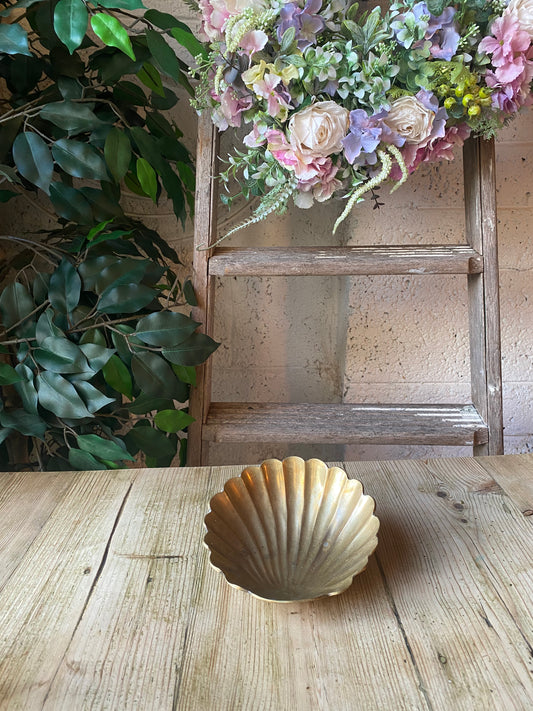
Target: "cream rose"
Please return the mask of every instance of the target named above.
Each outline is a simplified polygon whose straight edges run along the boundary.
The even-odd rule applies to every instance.
[[[342,150],[341,142],[348,132],[349,124],[349,111],[333,101],[316,102],[291,117],[289,125],[290,144],[294,151],[306,158],[324,157]]]
[[[383,121],[389,128],[405,138],[406,143],[415,144],[420,144],[427,140],[431,134],[435,115],[433,111],[425,106],[415,96],[403,96],[392,102],[390,112]]]
[[[510,0],[505,12],[512,15],[517,18],[520,28],[528,33],[533,40],[533,0]]]
[[[218,5],[223,6],[230,15],[235,15],[239,14],[248,8],[250,8],[256,11],[266,10],[267,4],[266,0],[214,0],[213,6]]]

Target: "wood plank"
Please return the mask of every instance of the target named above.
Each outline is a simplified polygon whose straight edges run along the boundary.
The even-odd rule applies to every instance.
[[[20,473],[0,473],[0,550],[1,554],[0,577],[0,590],[16,568],[30,546],[45,524],[54,509],[62,499],[71,482],[71,478],[62,473],[40,472],[22,472]]]
[[[11,575],[0,592],[0,613],[2,617],[0,639],[0,708],[6,708],[1,701],[9,698],[9,709],[32,709],[41,708],[60,661],[70,642],[105,557],[108,541],[131,483],[138,470],[108,472],[65,472],[59,475],[69,481],[69,487],[34,540],[17,568]],[[45,475],[42,486],[35,490],[44,492],[48,481]]]
[[[482,257],[468,245],[394,245],[388,246],[319,247],[302,247],[282,248],[270,247],[250,249],[223,247],[215,250],[209,262],[209,274],[217,276],[280,276],[303,275],[349,275],[424,274],[469,274],[481,272],[483,268]]]
[[[375,558],[371,558],[367,568],[342,595],[306,603],[273,604],[259,600],[241,590],[230,588],[222,576],[205,563],[204,582],[193,601],[193,615],[185,649],[183,674],[175,707],[176,711],[225,711],[261,709],[303,711],[318,709],[325,711],[381,711],[386,708],[400,711],[429,709],[381,577]]]
[[[43,708],[52,711],[59,709],[152,709],[158,711],[175,708],[173,700],[180,679],[183,651],[190,629],[190,621],[194,611],[191,604],[198,586],[202,584],[204,557],[201,541],[203,535],[202,524],[210,496],[209,469],[142,469],[132,488],[110,545],[106,562],[64,659],[54,679]]]
[[[531,708],[533,703],[533,619],[531,605],[533,594],[533,567],[531,558],[533,523],[523,516],[474,458],[429,461],[363,462],[346,465],[349,474],[363,481],[366,491],[376,499],[376,512],[381,522],[377,557],[423,685],[433,709],[454,709],[478,711]]]
[[[477,138],[466,141],[463,152],[465,207],[465,234],[468,244],[483,256],[484,266],[483,273],[468,276],[472,401],[488,425],[489,431],[488,443],[474,451],[479,455],[494,455],[503,454],[503,432],[499,289],[494,142]]]
[[[237,403],[217,402],[212,404],[204,428],[204,438],[214,442],[294,442],[381,443],[385,444],[398,443],[456,445],[478,445],[486,441],[486,427],[473,407],[469,405],[399,405],[337,404]]]
[[[524,516],[533,516],[533,454],[524,455],[510,455],[494,457],[480,457],[477,461],[494,479],[505,491],[520,510]]]
[[[193,243],[193,273],[192,278],[197,304],[192,310],[192,318],[200,323],[204,333],[213,337],[214,300],[214,280],[208,275],[208,265],[213,249],[206,249],[216,238],[218,187],[215,177],[217,173],[219,140],[217,131],[207,111],[198,118],[194,236]],[[203,441],[202,431],[211,398],[212,359],[208,358],[206,362],[197,367],[197,385],[191,388],[189,404],[189,411],[194,419],[188,430],[187,462],[189,466],[198,466],[207,460],[207,444]]]

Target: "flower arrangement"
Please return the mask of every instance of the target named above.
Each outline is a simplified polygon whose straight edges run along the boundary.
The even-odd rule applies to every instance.
[[[226,191],[223,200],[228,206],[237,195],[261,197],[252,217],[228,233],[285,209],[290,198],[302,209],[335,196],[345,198],[345,206],[334,226],[333,232],[366,193],[373,194],[384,181],[392,181],[397,189],[421,163],[453,159],[453,149],[471,135],[491,137],[522,107],[533,103],[531,88],[533,76],[533,0],[472,0],[449,3],[445,0],[392,2],[386,12],[379,6],[367,11],[349,0],[199,0],[204,38],[209,42],[209,51],[199,66],[195,105],[199,111],[208,110],[219,130],[249,124],[242,150],[234,150],[221,177],[227,187],[235,179],[240,189],[235,196]]]

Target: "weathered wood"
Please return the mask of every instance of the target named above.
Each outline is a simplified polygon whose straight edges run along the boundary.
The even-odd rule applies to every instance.
[[[194,595],[202,580],[205,557],[201,545],[203,517],[207,509],[211,481],[208,470],[141,470],[131,491],[110,545],[105,565],[87,607],[52,683],[43,708],[52,711],[63,708],[104,709],[152,709],[158,711],[175,708],[173,700],[184,660],[183,656],[194,611]]]
[[[209,274],[217,276],[265,276],[332,275],[451,274],[471,274],[483,271],[482,259],[476,251],[465,245],[437,245],[419,246],[398,245],[394,246],[315,247],[298,247],[282,248],[270,247],[253,249],[225,247],[216,249],[209,261]]]
[[[62,473],[57,477],[68,484],[65,494],[25,553],[17,568],[11,574],[0,591],[0,709],[40,709],[46,697],[49,685],[70,642],[106,556],[106,550],[123,503],[137,470],[111,472]],[[37,493],[42,494],[49,512],[46,474],[40,487],[38,478],[33,478],[34,497],[38,502]],[[42,521],[37,502],[35,516]],[[4,567],[3,551],[0,568]]]
[[[216,402],[211,405],[204,429],[204,438],[214,442],[227,442],[358,443],[407,443],[414,444],[479,445],[486,441],[487,433],[485,424],[471,405],[395,405],[252,403],[236,403]]]
[[[212,251],[209,247],[216,238],[218,192],[216,179],[218,160],[217,155],[219,142],[218,133],[205,111],[198,120],[194,238],[193,243],[193,274],[192,281],[195,291],[197,304],[192,310],[192,317],[201,324],[204,332],[209,336],[213,336],[214,305],[212,305],[214,294],[214,282],[208,273],[208,264]],[[189,411],[195,419],[188,429],[187,463],[192,466],[205,462],[207,458],[207,446],[202,436],[202,428],[210,405],[211,393],[212,359],[197,367],[197,385],[191,389]]]
[[[434,709],[487,710],[531,708],[533,696],[533,617],[531,607],[533,588],[533,567],[531,557],[533,526],[512,504],[501,488],[494,489],[492,476],[473,459],[438,460],[347,464],[348,473],[364,482],[366,490],[376,498],[381,525],[377,557],[420,678],[421,685]],[[533,475],[532,460],[528,457],[528,477]],[[462,681],[469,678],[468,687]]]
[[[134,470],[130,472],[65,472],[40,479],[32,476],[26,486],[25,501],[44,499],[49,513],[33,543],[27,548],[0,594],[0,711],[75,709],[133,709],[159,711],[310,710],[487,711],[533,707],[533,561],[533,520],[514,504],[532,496],[533,455],[499,458],[346,463],[348,475],[362,480],[366,492],[374,497],[380,523],[379,544],[366,569],[343,595],[307,603],[271,604],[232,588],[209,566],[202,522],[210,499],[241,467]],[[1,476],[0,503],[16,502],[18,486]],[[9,554],[0,548],[0,570]]]
[[[20,562],[50,516],[54,509],[62,499],[69,486],[69,480],[60,474],[47,472],[31,473],[27,472],[18,474],[0,473],[0,550],[2,554],[2,564],[0,568],[0,590]]]
[[[520,455],[510,455],[497,457],[481,457],[476,461],[491,474],[499,485],[505,488],[506,493],[526,517],[531,517],[533,523],[533,475],[530,464],[530,460]]]
[[[474,453],[481,455],[486,454],[495,455],[503,453],[503,424],[502,401],[500,327],[499,312],[499,282],[495,174],[494,142],[481,139],[470,139],[464,145],[465,232],[468,244],[483,256],[484,264],[483,273],[470,275],[468,279],[469,302],[471,378],[473,403],[487,423],[489,432],[489,441]]]

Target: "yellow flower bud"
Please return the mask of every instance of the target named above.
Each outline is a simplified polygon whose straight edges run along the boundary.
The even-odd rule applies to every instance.
[[[455,101],[457,100],[452,97],[447,97],[444,102],[444,107],[447,109],[451,109],[457,102]]]
[[[465,105],[465,107],[472,102],[474,98],[472,94],[467,94],[463,96],[462,103],[464,107]]]
[[[475,104],[472,105],[468,107],[468,115],[474,117],[472,116],[477,116],[481,113],[481,109],[479,105]]]

